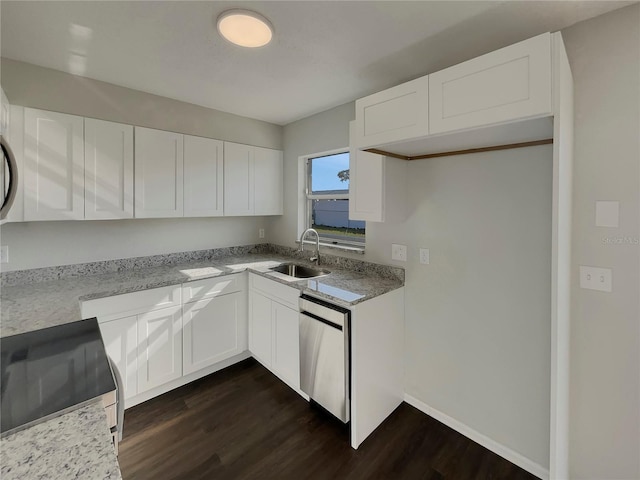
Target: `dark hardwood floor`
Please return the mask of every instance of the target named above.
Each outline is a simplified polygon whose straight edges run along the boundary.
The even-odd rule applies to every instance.
[[[132,408],[126,411],[124,437],[120,447],[119,460],[124,480],[145,479],[438,479],[522,479],[535,480],[533,476],[414,408],[404,403],[356,450],[349,448],[348,428],[317,408],[310,405],[254,360],[250,359]]]

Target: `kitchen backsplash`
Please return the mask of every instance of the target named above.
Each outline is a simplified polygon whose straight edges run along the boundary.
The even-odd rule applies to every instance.
[[[219,248],[140,257],[75,264],[6,272],[1,273],[1,286],[19,285],[29,283],[36,283],[60,279],[117,272],[166,265],[174,265],[196,261],[210,260],[221,257],[248,254],[256,245],[240,246]]]
[[[102,274],[153,267],[175,265],[197,261],[214,260],[221,257],[244,255],[251,253],[272,254],[292,257],[308,261],[309,252],[301,253],[295,248],[269,244],[259,244],[183,252],[167,254],[76,264],[6,272],[0,274],[1,286],[10,286],[37,283],[60,279]],[[383,265],[321,253],[321,265],[328,267],[333,266],[364,274],[375,275],[386,278],[397,279],[404,283],[405,273],[403,268],[393,266]]]

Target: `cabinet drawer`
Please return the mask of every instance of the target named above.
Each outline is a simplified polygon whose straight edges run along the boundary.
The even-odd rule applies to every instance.
[[[425,76],[374,94],[356,101],[356,123],[355,146],[359,148],[367,148],[423,136],[429,134],[428,91],[429,77]]]
[[[111,428],[117,425],[117,404],[113,404],[105,408],[105,412],[107,417],[107,424],[109,428]]]
[[[300,295],[300,290],[278,283],[277,281],[268,279],[254,274],[250,274],[250,287],[261,292],[272,299],[277,301],[298,311],[298,299]]]
[[[107,321],[112,319],[140,313],[152,311],[168,307],[181,305],[181,287],[178,285],[157,288],[86,301],[82,303],[82,314],[83,318],[98,317],[99,322]]]
[[[551,35],[547,33],[501,49],[432,74],[429,78],[429,124],[431,134],[464,129],[551,114]]]
[[[187,303],[219,296],[240,291],[242,290],[242,279],[240,274],[232,275],[195,281],[183,284],[182,289],[182,295],[183,303]]]

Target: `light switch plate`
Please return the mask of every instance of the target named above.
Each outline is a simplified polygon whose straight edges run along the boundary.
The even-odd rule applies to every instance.
[[[587,266],[580,266],[580,288],[589,289],[607,292],[612,292],[612,269],[608,268],[593,267]]]
[[[259,231],[259,237],[260,239],[264,239],[265,237],[265,230],[264,228],[260,228]]]
[[[598,227],[619,227],[619,201],[596,201],[596,214],[595,225]]]
[[[0,263],[4,264],[9,263],[9,255],[8,246],[1,246],[0,249]]]
[[[403,261],[407,262],[407,247],[404,245],[396,244],[392,244],[392,260]]]
[[[429,264],[430,262],[430,256],[429,249],[424,248],[420,248],[420,263],[423,264]]]

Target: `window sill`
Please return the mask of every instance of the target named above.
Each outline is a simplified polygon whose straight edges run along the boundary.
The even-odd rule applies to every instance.
[[[347,245],[342,244],[326,243],[321,241],[320,246],[324,249],[331,249],[344,251],[348,251],[352,253],[361,254],[365,253],[365,246],[359,247],[361,246]],[[305,240],[304,244],[314,245],[315,247],[315,242]],[[297,240],[294,242],[299,245],[301,241]]]

